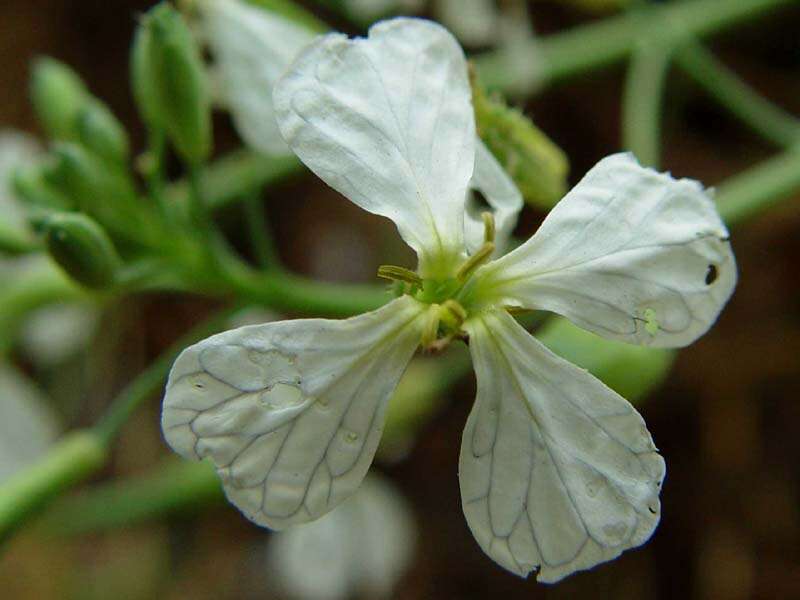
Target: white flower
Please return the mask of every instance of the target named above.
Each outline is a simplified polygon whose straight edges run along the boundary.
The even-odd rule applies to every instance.
[[[534,237],[494,262],[491,220],[478,250],[474,227],[464,216],[468,189],[478,155],[465,58],[454,38],[441,27],[423,20],[395,19],[373,26],[367,39],[350,40],[339,34],[324,36],[303,51],[275,88],[274,103],[282,135],[301,160],[326,182],[365,210],[391,218],[420,259],[417,275],[396,267],[384,271],[407,281],[406,293],[378,310],[345,320],[306,319],[251,326],[216,335],[185,350],[175,363],[167,385],[162,423],[168,444],[185,457],[214,461],[230,500],[255,522],[277,529],[319,518],[354,492],[367,471],[380,439],[386,405],[419,343],[434,348],[467,336],[478,379],[477,399],[465,429],[460,460],[461,500],[469,526],[486,554],[520,576],[539,568],[538,580],[550,582],[614,557],[648,540],[660,517],[659,492],[666,468],[640,415],[628,402],[586,372],[558,358],[526,332],[507,312],[508,307],[554,311],[607,338],[655,346],[684,346],[709,329],[735,286],[736,270],[726,230],[702,186],[641,167],[624,153],[603,159],[553,210]]]
[[[356,494],[323,518],[308,524],[292,528],[271,537],[269,552],[270,576],[290,597],[305,600],[337,600],[353,597],[387,598],[409,565],[416,536],[416,525],[404,498],[385,480],[375,475],[366,478]]]
[[[0,484],[43,456],[58,436],[59,429],[57,417],[40,390],[29,380],[14,368],[4,362],[0,362],[0,420]]]
[[[214,55],[216,70],[221,80],[221,91],[237,130],[247,145],[260,152],[273,156],[290,155],[291,151],[281,136],[278,129],[272,95],[275,84],[301,50],[310,44],[317,36],[313,30],[288,19],[273,11],[256,7],[241,0],[201,0],[198,5],[202,16],[203,36],[208,42]],[[523,203],[521,194],[488,149],[477,138],[475,156],[475,174],[468,188],[480,191],[488,201],[497,221],[498,249],[507,241]],[[469,249],[480,244],[483,233],[481,216],[476,213],[471,200],[466,205]]]
[[[236,129],[246,143],[259,151],[269,155],[287,155],[292,154],[279,134],[272,104],[272,89],[276,81],[298,53],[316,37],[315,32],[277,14],[239,0],[201,0],[198,4],[202,18],[203,33],[213,52],[216,70],[220,78],[220,93],[233,118]]]

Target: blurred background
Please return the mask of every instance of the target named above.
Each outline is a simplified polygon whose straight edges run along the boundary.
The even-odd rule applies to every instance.
[[[404,459],[377,467],[403,497],[416,540],[388,597],[401,599],[478,598],[800,598],[800,266],[800,195],[737,229],[732,238],[741,276],[736,293],[712,332],[681,353],[662,387],[637,403],[668,465],[661,525],[647,546],[551,587],[508,574],[486,557],[472,538],[461,511],[457,478],[458,448],[475,390],[471,375],[453,386],[436,416],[422,429]],[[249,523],[234,508],[214,499],[165,518],[98,533],[72,536],[44,535],[34,527],[15,538],[0,558],[0,597],[11,599],[167,599],[290,598],[270,554],[270,534]],[[71,65],[126,124],[138,149],[144,141],[128,86],[128,52],[137,14],[154,4],[146,0],[3,0],[0,4],[0,126],[38,134],[27,96],[28,69],[33,58],[46,53]],[[61,429],[91,424],[113,395],[170,343],[219,303],[177,294],[148,294],[113,303],[89,319],[88,344],[59,361],[57,369],[42,367],[25,352],[14,351],[13,361],[53,397]],[[411,257],[390,223],[356,208],[308,174],[269,189],[264,200],[282,257],[289,268],[321,279],[372,282],[378,264],[411,264]],[[668,80],[664,119],[663,168],[714,185],[771,155],[775,150],[738,123],[678,72]],[[567,153],[573,184],[600,158],[620,148],[620,100],[624,71],[620,66],[583,76],[539,93],[524,105],[525,112]],[[800,116],[800,6],[781,10],[713,38],[708,47],[763,95]],[[96,482],[143,473],[170,455],[159,434],[159,398],[154,398],[126,427],[111,464]],[[605,15],[566,2],[530,2],[534,28],[543,36]],[[218,117],[215,145],[220,152],[239,144],[227,117]],[[243,228],[242,213],[233,206],[221,214],[221,224],[234,239]],[[360,31],[336,14],[306,3],[318,15],[345,32]],[[530,235],[544,215],[528,209],[516,232]],[[334,553],[351,543],[337,533],[327,547]],[[52,329],[45,321],[39,334],[46,349]],[[353,597],[380,597],[376,590],[360,589]],[[391,527],[386,527],[384,544],[398,543]]]

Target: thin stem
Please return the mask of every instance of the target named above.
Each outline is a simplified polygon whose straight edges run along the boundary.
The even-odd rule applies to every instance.
[[[76,535],[129,526],[168,514],[179,514],[183,515],[224,499],[218,475],[212,465],[205,462],[193,462],[172,458],[165,461],[143,475],[107,484],[97,485],[83,493],[62,499],[48,511],[37,525],[37,530],[60,535]]]
[[[0,543],[5,542],[15,530],[66,490],[83,481],[101,469],[106,464],[110,444],[132,412],[159,389],[177,352],[190,344],[220,328],[229,311],[225,311],[200,325],[169,349],[127,387],[111,405],[108,411],[93,429],[71,432],[65,436],[38,462],[0,485]]]
[[[792,4],[795,0],[694,0],[652,6],[595,23],[577,27],[565,32],[530,41],[528,51],[531,58],[540,62],[541,75],[536,82],[552,83],[619,62],[629,55],[634,48],[643,28],[655,32],[659,26],[668,22],[691,37],[704,37],[778,8]],[[508,57],[501,51],[493,51],[480,56],[475,61],[482,82],[489,87],[502,91],[519,91],[519,83],[513,76],[514,70],[507,67]]]
[[[660,162],[661,121],[663,101],[663,93],[673,51],[672,43],[654,43],[643,39],[632,54],[624,91],[622,124],[623,134],[623,146],[632,151],[643,165],[657,167]]]
[[[65,490],[82,481],[96,472],[104,465],[107,459],[107,450],[95,435],[87,431],[76,431],[65,436],[37,463],[9,479],[0,486],[0,545],[4,544],[17,529],[29,518],[43,509],[51,500],[59,495]]]
[[[226,265],[221,272],[222,284],[206,291],[213,294],[228,293],[232,291],[239,297],[258,304],[263,304],[282,311],[336,317],[350,316],[378,308],[388,301],[389,297],[384,286],[351,284],[340,284],[318,281],[286,272],[258,272],[240,263]]]
[[[137,376],[114,400],[98,423],[94,426],[93,431],[104,445],[109,445],[115,438],[123,426],[140,405],[155,393],[161,386],[172,364],[179,353],[194,342],[220,330],[234,311],[236,307],[225,310],[198,325],[183,336],[158,357],[148,368]]]
[[[760,135],[779,146],[788,147],[800,142],[800,120],[775,105],[758,93],[698,43],[692,41],[678,52],[676,58],[677,64],[700,86],[712,97]]]
[[[247,150],[240,150],[231,153],[206,166],[203,175],[203,194],[209,210],[219,209],[243,197],[251,190],[273,185],[303,172],[303,166],[294,156],[280,157],[269,157]],[[167,199],[177,204],[185,204],[189,201],[190,191],[190,182],[185,180],[171,185],[166,190]]]
[[[717,188],[716,200],[720,214],[728,225],[732,227],[756,217],[780,202],[795,195],[800,187],[800,148],[794,148],[728,179]]]
[[[258,191],[253,191],[246,195],[244,202],[244,210],[252,248],[259,265],[265,269],[275,269],[280,268],[280,262],[267,220],[262,199]]]
[[[146,154],[146,162],[143,166],[145,171],[145,178],[148,194],[152,198],[165,222],[170,223],[174,221],[171,208],[164,194],[165,189],[164,172],[164,159],[166,148],[166,140],[164,132],[160,129],[148,131],[148,150]]]

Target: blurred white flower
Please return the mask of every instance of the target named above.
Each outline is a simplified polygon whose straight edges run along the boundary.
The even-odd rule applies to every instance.
[[[0,363],[0,483],[41,457],[55,440],[59,432],[58,420],[44,396],[32,382],[8,364]]]
[[[19,340],[22,352],[40,367],[48,368],[57,365],[87,346],[95,332],[99,319],[97,307],[85,302],[62,302],[39,308],[31,313],[21,327]]]
[[[289,597],[299,600],[339,600],[355,596],[375,598],[388,598],[397,582],[406,571],[411,561],[416,535],[416,526],[412,515],[403,497],[388,481],[375,475],[366,478],[358,492],[334,511],[319,520],[273,535],[270,541],[269,556],[270,576]]]
[[[314,39],[315,32],[269,10],[257,7],[240,0],[201,0],[198,5],[202,19],[203,36],[210,46],[215,63],[215,72],[219,79],[219,97],[231,114],[238,133],[246,143],[255,149],[269,155],[291,155],[279,132],[272,103],[272,87],[299,51]]]

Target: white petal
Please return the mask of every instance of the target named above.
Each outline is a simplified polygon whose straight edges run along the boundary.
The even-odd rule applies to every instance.
[[[494,215],[496,231],[495,241],[497,254],[502,254],[507,247],[523,203],[522,195],[513,181],[479,137],[476,141],[474,170],[467,199],[465,218],[465,240],[468,251],[472,253],[482,245],[484,237],[484,226],[481,213],[488,210]],[[480,192],[488,203],[488,207],[481,204],[472,190]]]
[[[662,347],[686,346],[708,330],[731,295],[738,277],[727,231],[707,193],[697,181],[675,178],[640,166],[630,154],[616,154],[601,160],[565,198],[556,206],[534,236],[516,250],[487,266],[478,274],[498,302],[560,313],[580,326],[605,337],[627,342]]]
[[[333,600],[352,597],[386,598],[409,565],[415,537],[415,523],[403,498],[388,482],[370,474],[354,496],[328,515],[310,524],[292,528],[273,537],[270,549],[270,571],[290,597],[318,600]]]
[[[552,583],[574,572],[614,558],[627,549],[641,545],[651,536],[660,518],[659,492],[666,468],[641,417],[630,404],[585,371],[555,356],[503,311],[494,311],[466,324],[478,381],[477,399],[466,425],[462,444],[459,473],[463,507],[469,526],[484,551],[501,565],[523,577],[540,565],[538,580]]]
[[[309,44],[316,36],[313,32],[271,11],[255,7],[240,0],[204,0],[200,5],[206,37],[211,47],[221,81],[220,91],[233,119],[237,130],[245,142],[256,150],[273,155],[286,155],[291,153],[279,132],[272,101],[272,89],[280,76],[303,47]]]
[[[455,39],[443,28],[429,21],[402,18],[381,22],[371,28],[367,39],[350,40],[342,34],[325,35],[303,52],[275,88],[274,99],[280,129],[286,141],[304,163],[331,186],[365,210],[393,219],[405,241],[418,252],[422,265],[456,257],[462,253],[465,193],[473,170],[475,151],[475,126],[465,58]]]
[[[216,335],[185,350],[172,368],[164,401],[162,425],[168,444],[178,453],[192,459],[210,458],[220,473],[228,498],[254,522],[277,529],[317,518],[351,495],[358,487],[372,461],[382,430],[386,404],[420,340],[423,306],[406,295],[376,311],[345,320],[306,319],[249,326]]]

